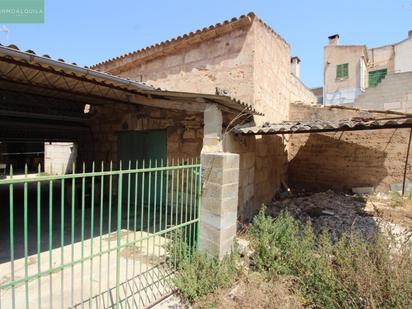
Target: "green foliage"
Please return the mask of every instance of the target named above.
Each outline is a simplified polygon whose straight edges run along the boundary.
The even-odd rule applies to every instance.
[[[320,236],[316,237],[309,223],[303,226],[299,223],[286,212],[274,219],[265,215],[263,208],[256,217],[249,231],[253,247],[256,253],[254,259],[255,266],[258,271],[265,272],[271,276],[275,275],[291,275],[296,277],[300,291],[312,305],[324,308],[410,308],[412,304],[412,257],[411,248],[405,245],[400,247],[393,239],[389,240],[379,234],[374,241],[366,243],[356,235],[344,235],[336,245],[331,242],[328,232],[324,231]]]
[[[191,256],[183,257],[180,261],[178,268],[178,274],[172,280],[173,285],[177,288],[181,295],[191,303],[219,288],[226,288],[231,286],[237,275],[236,261],[237,257],[236,254],[227,255],[220,261],[217,259],[206,254],[194,252]]]

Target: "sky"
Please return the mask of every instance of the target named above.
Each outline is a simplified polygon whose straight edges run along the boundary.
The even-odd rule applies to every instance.
[[[301,60],[301,78],[308,87],[322,86],[322,71],[323,47],[328,41],[327,37],[338,32],[341,44],[365,44],[372,47],[394,43],[406,39],[408,30],[412,30],[412,0],[342,0],[338,1],[302,0],[277,1],[261,0],[153,0],[149,1],[131,0],[45,0],[45,24],[8,24],[9,34],[0,33],[0,43],[5,44],[15,44],[22,50],[32,49],[38,54],[47,54],[54,58],[61,58],[68,62],[75,62],[81,65],[91,65],[113,57],[217,23],[252,11],[290,43],[292,56],[298,55]]]

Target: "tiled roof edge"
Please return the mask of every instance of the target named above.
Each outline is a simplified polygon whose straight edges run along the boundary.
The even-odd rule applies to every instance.
[[[152,53],[161,48],[168,46],[172,44],[177,44],[183,41],[208,32],[216,30],[233,23],[241,21],[248,21],[239,28],[243,27],[246,25],[251,25],[255,19],[257,21],[260,23],[286,44],[290,46],[284,38],[277,33],[267,24],[263,20],[256,16],[255,12],[250,12],[246,15],[242,15],[239,17],[235,17],[229,20],[225,20],[225,21],[184,34],[177,37],[154,44],[141,49],[134,51],[112,58],[106,60],[96,64],[92,65],[91,68],[96,69],[102,66],[116,62],[123,59],[145,53]]]

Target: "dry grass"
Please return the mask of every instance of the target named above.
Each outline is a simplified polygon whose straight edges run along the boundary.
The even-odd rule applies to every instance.
[[[305,308],[302,304],[302,299],[293,288],[293,278],[289,277],[283,277],[272,280],[268,280],[261,274],[254,272],[240,278],[233,287],[225,289],[220,289],[199,300],[194,306],[194,308],[208,308],[225,309],[238,308],[253,309],[262,308],[285,309],[294,309]]]

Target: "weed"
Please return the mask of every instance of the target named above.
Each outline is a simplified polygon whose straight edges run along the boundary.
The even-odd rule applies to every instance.
[[[173,285],[174,285],[183,297],[192,303],[204,296],[214,291],[219,288],[226,288],[231,286],[237,275],[236,261],[237,255],[235,254],[226,255],[221,261],[204,253],[195,252],[190,256],[186,256],[181,259],[178,266],[178,274],[172,280]]]
[[[359,235],[352,235],[344,234],[336,244],[331,243],[329,232],[325,231],[317,238],[310,225],[302,225],[286,212],[274,219],[265,215],[264,208],[256,217],[249,231],[253,247],[256,253],[254,260],[256,270],[266,273],[270,278],[274,275],[287,275],[296,277],[299,290],[308,301],[317,307],[326,308],[410,308],[412,304],[412,255],[410,246],[395,244],[395,239],[388,239],[379,234],[367,244]],[[398,248],[395,252],[392,248]]]

